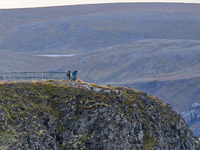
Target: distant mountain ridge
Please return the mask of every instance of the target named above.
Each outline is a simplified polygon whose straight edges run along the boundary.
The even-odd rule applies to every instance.
[[[200,39],[199,20],[199,13],[195,8],[199,5],[191,4],[161,4],[157,3],[153,4],[149,3],[145,4],[135,3],[137,4],[112,4],[92,5],[72,6],[60,7],[11,10],[0,10],[2,15],[1,28],[5,30],[2,34],[4,38],[0,41],[0,49],[4,50],[27,51],[25,52],[36,51],[64,51],[66,52],[71,50],[88,51],[100,48],[122,44],[145,39],[183,39],[198,40]],[[9,19],[13,17],[13,22]],[[6,27],[8,23],[10,26]],[[76,12],[75,10],[80,10]]]
[[[65,52],[74,50],[85,51],[95,50],[101,48],[127,43],[145,39],[181,39],[200,40],[199,20],[199,15],[193,15],[191,18],[191,14],[182,14],[165,13],[158,11],[149,13],[147,10],[144,12],[138,12],[134,10],[130,12],[129,11],[122,13],[118,12],[113,14],[112,12],[108,14],[104,13],[91,15],[86,15],[75,17],[66,18],[66,17],[54,20],[42,21],[34,23],[28,23],[16,26],[8,30],[7,34],[0,44],[0,49],[7,50],[24,51],[28,52],[35,51],[43,52],[44,51],[63,51]],[[184,18],[179,18],[183,15],[184,15]]]
[[[0,71],[58,71],[79,70],[79,78],[89,83],[93,82],[98,84],[123,85],[135,88],[156,96],[166,102],[172,104],[174,110],[178,111],[185,119],[197,136],[200,137],[200,133],[198,124],[200,120],[194,116],[198,116],[198,107],[192,107],[200,98],[199,90],[200,88],[199,55],[200,41],[200,9],[199,4],[141,3],[128,3],[124,4],[113,4],[85,5],[54,7],[24,9],[0,10]],[[61,57],[55,58],[39,57],[38,54],[78,54],[72,57]]]

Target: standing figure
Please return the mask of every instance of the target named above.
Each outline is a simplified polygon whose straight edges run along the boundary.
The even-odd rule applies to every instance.
[[[67,74],[68,79],[70,82],[70,78],[71,76],[70,69]]]
[[[76,81],[77,79],[77,70],[75,71],[73,71],[72,76],[72,80],[70,81]]]

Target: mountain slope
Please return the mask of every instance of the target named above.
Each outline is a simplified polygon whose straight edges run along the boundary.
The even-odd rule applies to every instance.
[[[65,63],[56,70],[61,70],[77,68],[81,72],[80,76],[84,81],[105,84],[119,85],[158,80],[161,81],[173,80],[197,77],[199,75],[198,71],[199,65],[199,51],[200,45],[199,41],[187,40],[143,40],[135,42],[97,50],[93,52],[89,52],[84,54],[80,54],[72,57],[68,59],[66,59]]]
[[[199,5],[165,4],[113,4],[114,5],[105,4],[103,5],[91,5],[81,6],[85,9],[80,9],[79,15],[75,13],[73,17],[70,15],[73,8],[75,9],[79,6],[68,6],[62,8],[59,12],[57,7],[53,8],[43,8],[23,10],[11,10],[10,12],[7,10],[1,10],[2,13],[0,17],[2,18],[1,26],[5,26],[9,23],[11,27],[2,31],[0,37],[3,37],[0,43],[0,49],[5,50],[30,52],[35,51],[52,51],[56,52],[58,51],[71,52],[72,50],[85,51],[89,51],[97,49],[131,42],[146,39],[177,39],[200,40],[200,31],[199,27],[200,23],[199,14],[199,9],[194,9]],[[7,20],[11,17],[15,17],[16,23],[11,23]],[[23,14],[23,18],[19,16],[23,11],[28,14]],[[40,16],[36,11],[38,10],[43,12]],[[110,11],[104,11],[106,6]],[[119,6],[123,6],[122,8],[118,10]],[[53,16],[50,15],[55,11]],[[97,11],[93,11],[96,7]],[[6,17],[2,15],[7,14]]]
[[[49,58],[43,57],[36,55],[25,54],[13,52],[8,51],[0,50],[0,72],[10,72],[31,71],[29,72],[36,71],[44,71],[44,67],[46,71],[47,70],[51,70],[52,66],[54,67],[64,60],[61,58]]]
[[[181,116],[171,110],[171,106],[162,102],[154,97],[133,89],[122,87],[109,87],[77,82],[69,82],[65,81],[55,82],[47,82],[5,83],[0,85],[0,91],[1,103],[0,107],[1,135],[0,141],[3,142],[1,148],[10,150],[19,149],[69,149],[100,149],[104,150],[113,149],[123,149],[128,150],[145,149],[199,149],[199,141],[188,128]]]

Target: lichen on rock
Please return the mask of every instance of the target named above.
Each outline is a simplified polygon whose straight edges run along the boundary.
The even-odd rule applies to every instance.
[[[0,84],[0,149],[7,149],[11,150],[22,149],[30,150],[43,149],[63,150],[67,149],[76,150],[76,149],[109,150],[113,149],[134,150],[142,149],[145,150],[170,149],[191,150],[199,149],[199,141],[188,128],[183,118],[178,114],[172,110],[170,105],[163,103],[155,97],[130,88],[122,87],[102,86],[80,82],[58,81],[49,82],[33,82],[11,83]]]

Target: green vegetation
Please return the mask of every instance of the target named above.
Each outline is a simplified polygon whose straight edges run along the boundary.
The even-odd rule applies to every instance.
[[[156,140],[149,135],[150,134],[145,134],[143,137],[144,142],[143,149],[141,150],[153,150],[153,146],[156,144]]]
[[[128,99],[124,101],[124,104],[129,105],[133,104],[132,103],[132,100]]]
[[[61,81],[57,82],[53,80],[47,80],[49,81],[37,82],[36,81],[30,82],[24,82],[20,83],[14,82],[0,83],[0,95],[1,103],[0,107],[5,113],[5,121],[1,123],[1,134],[4,135],[2,141],[4,141],[2,147],[6,147],[11,143],[18,140],[14,138],[21,133],[19,131],[13,132],[8,132],[8,128],[16,123],[17,120],[24,123],[18,126],[23,126],[31,120],[36,122],[40,120],[40,118],[45,114],[52,116],[56,118],[62,117],[66,114],[60,113],[58,108],[60,104],[65,105],[65,104],[69,105],[73,109],[77,109],[77,107],[84,109],[89,109],[104,106],[102,107],[106,107],[111,108],[111,105],[107,105],[106,98],[104,95],[96,93],[89,91],[85,91],[84,89],[75,87],[70,87],[66,85],[68,81]],[[37,125],[32,122],[31,124],[32,128],[22,133],[28,136],[32,133],[36,133],[40,135],[44,133],[44,129],[41,130]],[[69,120],[75,121],[82,117],[79,115],[73,114],[69,116]],[[87,135],[80,135],[79,139],[85,140],[90,137],[91,139],[92,135],[85,134]],[[57,127],[58,131],[65,131],[67,127],[61,126]],[[76,99],[79,106],[70,103],[71,101]],[[61,145],[58,147],[62,147]]]
[[[16,141],[16,139],[18,136],[16,133],[8,130],[4,130],[0,129],[0,149],[3,150],[5,149],[6,150],[9,145]]]
[[[91,141],[95,134],[100,135],[107,127],[107,125],[112,125],[116,130],[115,134],[121,134],[120,132],[124,130],[124,126],[129,125],[126,129],[131,130],[135,127],[136,136],[139,136],[143,145],[143,150],[152,150],[156,142],[157,130],[161,130],[159,126],[154,124],[157,121],[164,126],[169,127],[179,121],[178,115],[171,110],[163,103],[155,97],[154,97],[133,89],[122,87],[111,87],[99,86],[97,87],[108,90],[113,94],[108,94],[105,92],[95,92],[92,90],[88,90],[88,87],[82,88],[87,85],[91,87],[91,84],[82,83],[79,80],[76,84],[81,83],[76,87],[71,84],[75,82],[61,81],[49,81],[37,82],[26,82],[18,83],[14,82],[2,83],[0,85],[0,111],[3,111],[5,115],[5,119],[0,122],[0,141],[2,144],[0,148],[1,150],[17,141],[19,137],[29,137],[36,138],[33,136],[45,137],[49,127],[55,125],[57,135],[58,133],[61,137],[57,143],[60,150],[68,148],[85,149],[85,142]],[[91,123],[91,128],[87,127],[87,130],[82,127],[81,126],[83,122]],[[63,139],[67,139],[70,134],[70,139],[62,146]],[[53,135],[48,135],[48,139],[52,139],[54,133],[50,133]],[[104,144],[110,141],[107,139],[102,139]],[[120,91],[120,94],[117,94],[116,90]],[[139,134],[142,128],[143,134]],[[143,141],[141,135],[143,135]],[[131,143],[133,147],[135,145]]]
[[[133,109],[134,108],[127,108],[128,112],[131,113],[132,113]]]
[[[32,121],[36,121],[40,119],[40,116],[44,115],[42,114],[54,115],[52,116],[57,117],[61,114],[59,114],[57,106],[59,105],[59,101],[64,98],[68,98],[68,91],[67,93],[68,88],[63,88],[63,85],[57,85],[57,86],[51,83],[47,82],[28,82],[20,83],[11,82],[11,83],[0,84],[0,95],[1,103],[0,107],[5,113],[5,121],[1,123],[1,132],[0,134],[5,135],[0,139],[5,142],[3,142],[3,147],[4,147],[17,140],[14,138],[21,133],[17,132],[19,131],[13,132],[8,132],[8,128],[9,126],[13,126],[16,122],[18,120],[24,124],[26,124],[31,119]],[[32,132],[37,132],[37,128],[36,125],[32,124],[30,125],[33,126],[32,131],[24,132],[23,134],[27,134],[28,135]],[[42,134],[43,133],[38,131],[38,133]]]

